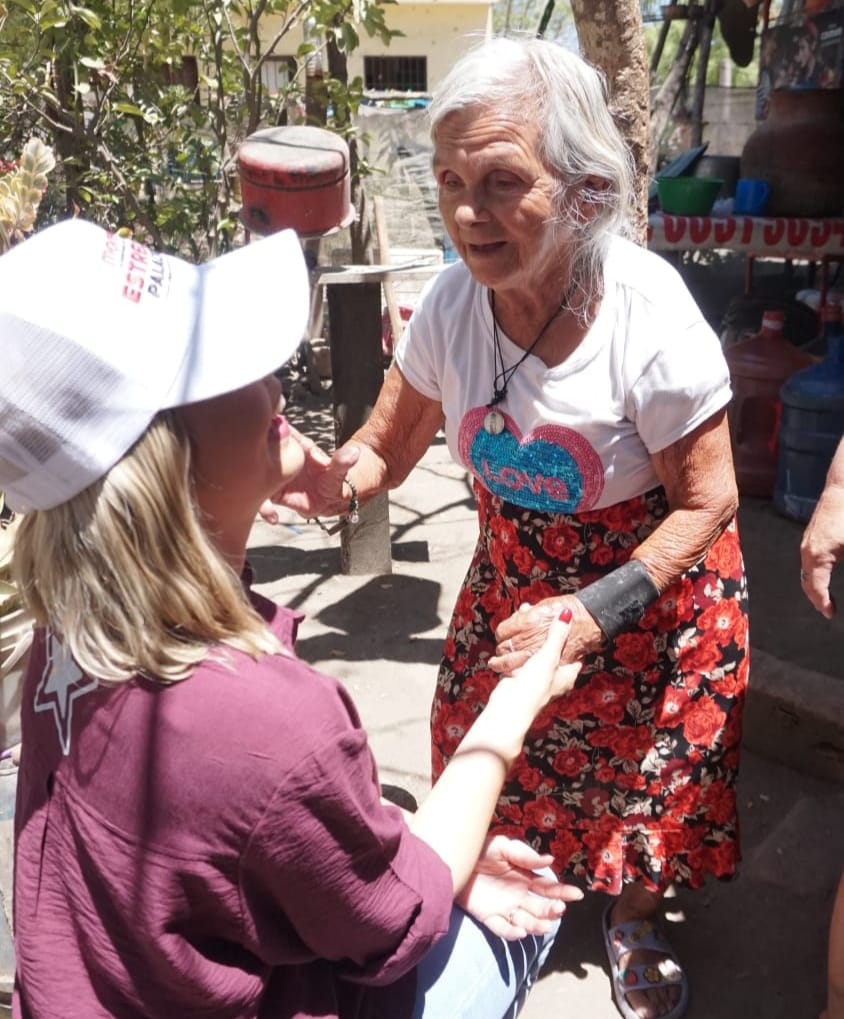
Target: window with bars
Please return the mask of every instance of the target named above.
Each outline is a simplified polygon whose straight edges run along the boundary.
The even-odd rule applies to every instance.
[[[418,57],[400,56],[390,56],[386,57],[364,57],[365,89],[376,91],[400,91],[427,92],[427,58],[423,56]]]

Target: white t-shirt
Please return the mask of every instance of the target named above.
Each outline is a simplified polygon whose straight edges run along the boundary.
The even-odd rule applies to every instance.
[[[426,286],[396,352],[396,361],[406,379],[419,393],[442,404],[449,452],[497,496],[530,509],[559,513],[583,512],[612,505],[648,491],[660,483],[648,458],[695,429],[729,401],[731,394],[729,371],[718,340],[677,272],[664,259],[623,239],[614,239],[605,266],[605,294],[596,321],[575,351],[560,365],[548,369],[540,358],[530,354],[510,379],[505,400],[496,408],[505,418],[507,429],[496,436],[483,429],[494,379],[493,324],[486,289],[475,282],[462,262],[449,267]],[[524,352],[498,329],[505,368],[514,365]]]

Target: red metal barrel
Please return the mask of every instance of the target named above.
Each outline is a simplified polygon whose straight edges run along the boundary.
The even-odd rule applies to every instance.
[[[242,199],[241,220],[248,230],[265,235],[289,227],[305,237],[323,235],[351,222],[354,215],[350,202],[349,149],[344,139],[329,130],[308,126],[285,126],[261,130],[247,137],[239,148],[237,157]]]

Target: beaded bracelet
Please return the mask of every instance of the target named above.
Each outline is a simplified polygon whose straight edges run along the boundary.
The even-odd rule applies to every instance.
[[[346,513],[340,519],[337,523],[329,527],[318,517],[313,517],[308,519],[317,523],[320,528],[328,535],[334,535],[349,523],[355,525],[359,523],[360,519],[360,503],[357,489],[353,482],[346,476],[343,481],[350,487],[351,495]]]
[[[359,523],[360,517],[359,513],[360,507],[357,488],[351,480],[347,477],[343,479],[349,487],[352,494],[350,498],[346,518],[350,523],[355,524]]]

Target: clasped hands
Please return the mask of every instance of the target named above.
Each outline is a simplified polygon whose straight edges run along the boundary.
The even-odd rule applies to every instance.
[[[490,657],[488,664],[494,671],[508,675],[518,670],[545,641],[551,623],[558,617],[565,606],[572,611],[571,627],[560,660],[562,666],[581,662],[584,657],[601,649],[605,642],[604,635],[595,621],[579,600],[572,594],[542,600],[534,605],[525,603],[514,613],[497,627],[495,632],[496,646],[495,656]],[[571,677],[569,688],[573,687],[577,674]]]
[[[499,834],[488,838],[471,878],[456,898],[457,904],[495,934],[508,940],[516,940],[529,935],[542,935],[549,932],[565,911],[567,903],[581,900],[584,894],[579,888],[559,882],[548,869],[553,861],[553,856],[540,854],[523,842]]]

